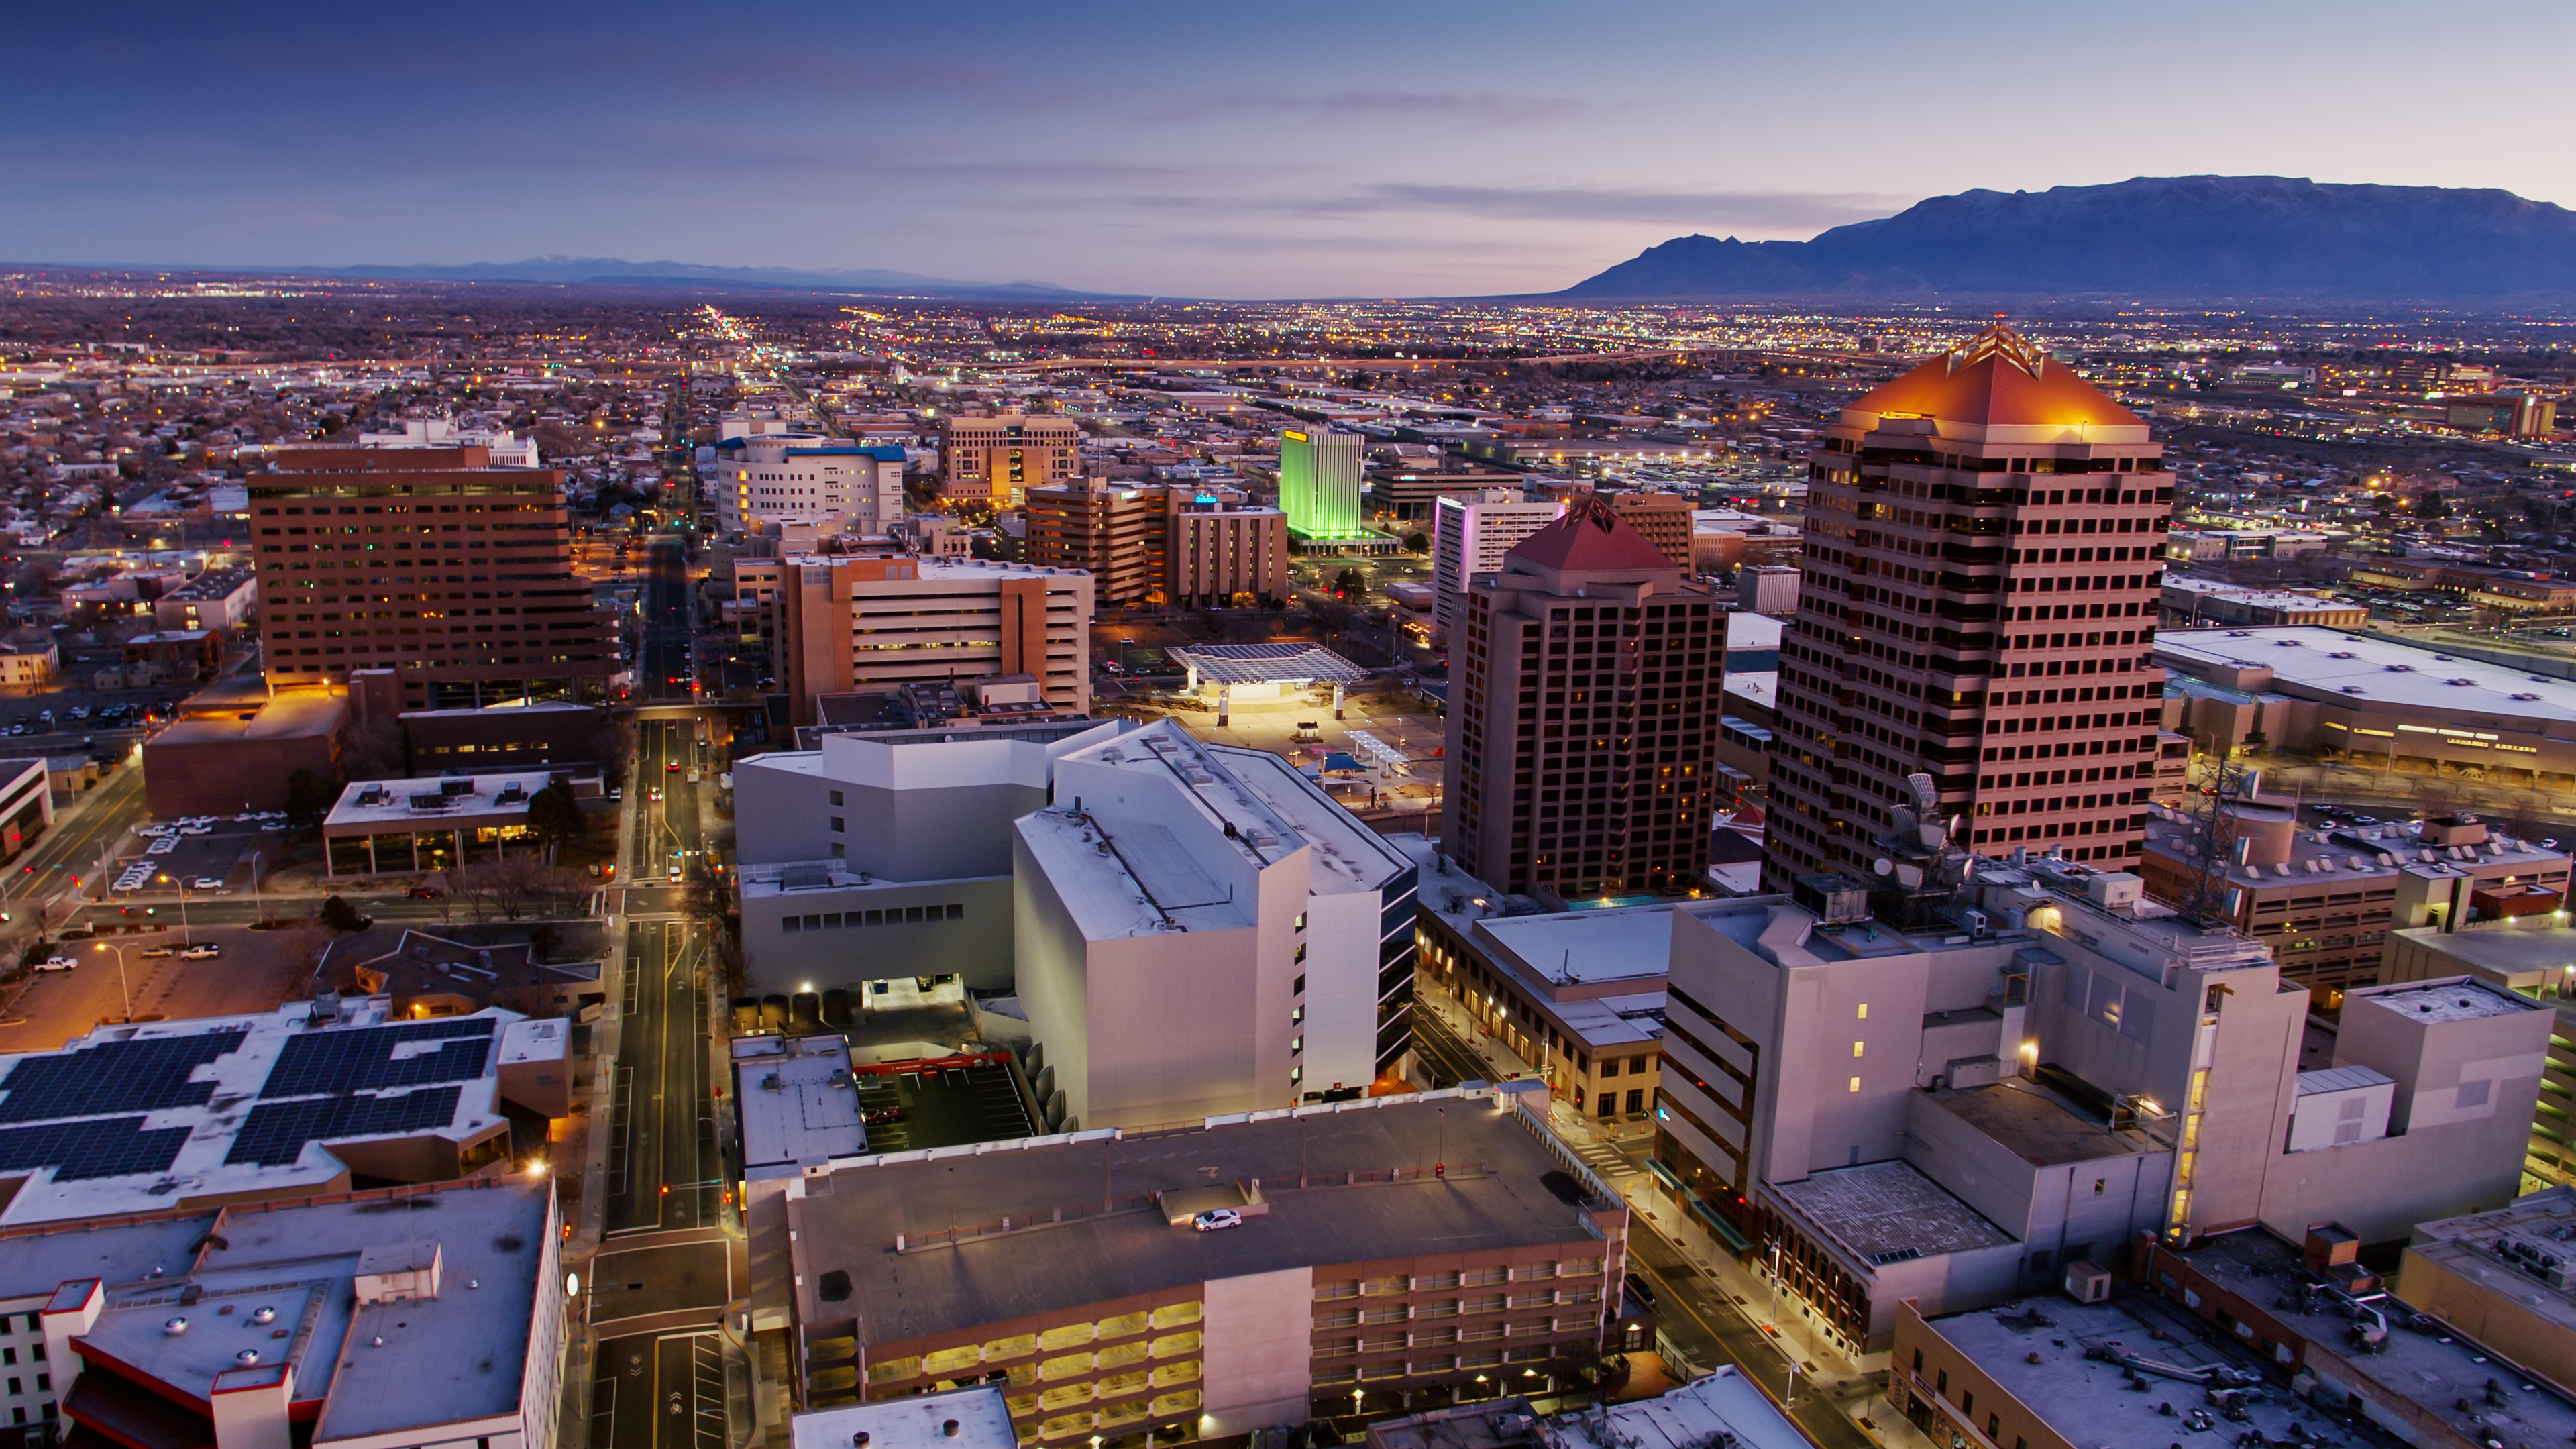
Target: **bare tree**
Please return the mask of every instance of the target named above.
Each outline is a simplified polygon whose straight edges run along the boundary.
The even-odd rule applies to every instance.
[[[619,788],[625,783],[632,761],[633,737],[625,727],[613,724],[600,728],[591,738],[592,753],[601,770],[604,787]]]
[[[516,922],[537,915],[557,912],[579,889],[580,877],[551,865],[533,853],[514,853],[498,860],[474,863],[454,872],[459,895],[466,901],[478,923],[497,917]]]
[[[317,920],[305,920],[283,928],[272,935],[279,958],[295,981],[319,986],[313,978],[333,946],[341,938],[339,932]]]
[[[352,727],[345,738],[341,764],[344,777],[357,780],[379,780],[399,778],[405,774],[404,741],[400,724],[389,720],[380,720]]]

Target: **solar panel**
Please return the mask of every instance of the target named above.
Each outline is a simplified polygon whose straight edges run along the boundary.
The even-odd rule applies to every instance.
[[[297,1160],[305,1143],[402,1132],[417,1132],[448,1125],[453,1119],[462,1087],[449,1086],[388,1097],[337,1097],[284,1102],[264,1102],[253,1108],[241,1126],[225,1159],[228,1164],[288,1165]]]
[[[450,1018],[358,1030],[335,1030],[297,1037],[287,1043],[259,1093],[264,1099],[358,1092],[465,1080],[484,1073],[497,1024],[492,1018]],[[436,1050],[397,1057],[396,1050],[402,1043],[443,1040]]]
[[[0,1122],[27,1122],[201,1105],[210,1100],[215,1084],[187,1080],[196,1067],[238,1049],[248,1033],[239,1029],[186,1036],[102,1043],[79,1050],[20,1059],[0,1082]]]
[[[0,1171],[27,1171],[52,1166],[58,1182],[167,1171],[191,1133],[186,1126],[142,1131],[143,1116],[59,1122],[0,1131]]]

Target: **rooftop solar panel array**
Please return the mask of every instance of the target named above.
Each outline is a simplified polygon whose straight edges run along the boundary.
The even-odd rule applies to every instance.
[[[453,1118],[462,1088],[447,1086],[388,1097],[338,1097],[262,1103],[252,1109],[238,1131],[225,1161],[229,1164],[289,1165],[296,1161],[307,1142],[426,1130],[447,1125]]]
[[[187,1080],[196,1067],[238,1049],[248,1033],[236,1030],[188,1036],[102,1043],[76,1051],[22,1058],[0,1081],[0,1122],[32,1122],[205,1104],[213,1093],[214,1084]]]
[[[191,1132],[186,1126],[142,1131],[143,1116],[68,1121],[0,1130],[0,1171],[28,1171],[52,1165],[57,1182],[159,1172],[169,1170]]]
[[[483,1075],[498,1023],[490,1017],[438,1019],[357,1030],[337,1030],[296,1037],[286,1044],[259,1094],[264,1099],[369,1091],[466,1080]],[[398,1057],[395,1050],[403,1043],[445,1039],[439,1049]]]

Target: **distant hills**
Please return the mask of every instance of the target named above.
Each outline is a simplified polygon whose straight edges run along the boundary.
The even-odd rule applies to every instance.
[[[311,267],[280,268],[283,274],[393,280],[507,282],[671,288],[696,290],[830,292],[1028,301],[1071,300],[1097,297],[1035,281],[992,282],[960,281],[878,269],[806,271],[780,268],[720,267],[677,262],[546,256],[508,263],[467,263],[447,265]]]
[[[2108,295],[2175,300],[2274,297],[2315,302],[2576,297],[2576,212],[2500,190],[2321,184],[2300,178],[2190,176],[2012,193],[1981,189],[1924,200],[1893,217],[1837,227],[1806,242],[1743,242],[1694,234],[1653,247],[1554,296],[1584,301],[1900,296],[1946,293],[1979,295]]]

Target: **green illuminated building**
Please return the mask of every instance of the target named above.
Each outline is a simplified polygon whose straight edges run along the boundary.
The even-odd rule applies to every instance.
[[[1363,527],[1361,507],[1363,437],[1359,434],[1288,428],[1281,433],[1279,476],[1280,505],[1292,533],[1304,540],[1372,540],[1382,537]]]

